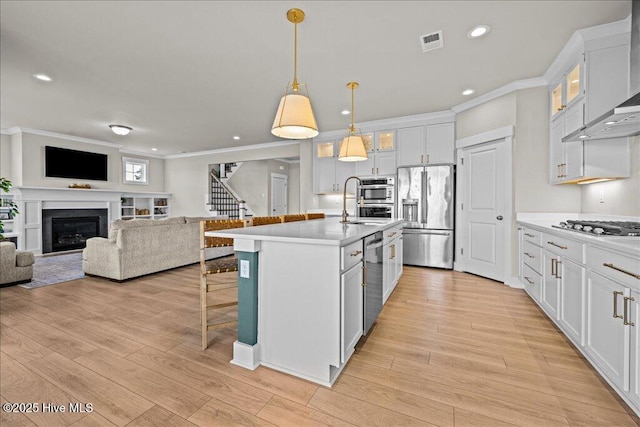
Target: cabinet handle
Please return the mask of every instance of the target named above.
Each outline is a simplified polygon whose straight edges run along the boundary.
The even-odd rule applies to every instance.
[[[357,250],[353,252],[349,255],[353,257],[357,256],[363,252],[361,250]]]
[[[628,318],[629,312],[629,301],[634,301],[636,300],[632,297],[624,297],[624,315],[623,324],[626,325],[635,326],[634,322],[629,322]]]
[[[391,251],[390,258],[390,259],[394,259],[395,257],[395,244],[394,244],[390,246]]]
[[[557,166],[557,177],[560,178],[561,176],[560,168],[561,166],[559,163]]]
[[[427,154],[427,163],[430,163],[430,154]]]
[[[424,156],[425,155],[421,154],[421,158],[420,163],[424,163]]]
[[[367,282],[367,270],[366,266],[363,261],[362,269],[363,271],[363,281],[362,286],[365,287]]]
[[[547,243],[554,246],[564,250],[569,249],[565,246],[562,246],[555,243],[551,241],[548,241]]]
[[[623,292],[615,291],[613,293],[613,317],[616,318],[624,319],[624,317],[617,314],[617,295],[623,295]]]
[[[560,264],[562,264],[562,261],[558,260],[556,263],[556,273],[555,277],[558,279],[562,279],[562,276],[559,275],[560,270],[559,265]]]
[[[397,232],[394,231],[394,232],[388,234],[389,239],[390,238],[394,236]]]
[[[532,237],[532,238],[536,236],[529,233],[524,233],[524,235],[528,237]]]
[[[372,176],[374,173],[374,168],[372,168]]]
[[[631,276],[635,278],[640,280],[640,274],[636,274],[625,270],[612,264],[613,263],[603,263],[603,266],[610,268],[623,273]]]
[[[535,256],[529,253],[525,253],[527,252],[523,253],[530,258],[533,258],[531,259],[535,258]]]
[[[524,279],[530,284],[534,284],[535,282],[531,280],[530,279],[529,277],[525,276],[524,275]]]
[[[551,274],[552,276],[557,277],[557,259],[553,258],[551,260]]]
[[[561,177],[567,177],[566,171],[566,167],[567,165],[568,164],[564,163],[562,165],[561,163],[561,168],[562,174],[561,172]]]

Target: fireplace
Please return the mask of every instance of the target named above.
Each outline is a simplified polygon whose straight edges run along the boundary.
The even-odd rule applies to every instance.
[[[42,212],[42,225],[43,253],[73,250],[74,249],[81,249],[85,247],[87,239],[93,237],[107,237],[108,227],[108,209],[44,209]]]

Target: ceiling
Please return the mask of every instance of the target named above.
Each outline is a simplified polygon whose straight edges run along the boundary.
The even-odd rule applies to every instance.
[[[298,79],[307,84],[320,131],[346,129],[351,118],[339,113],[350,106],[351,95],[345,83],[356,80],[361,84],[355,95],[357,122],[446,110],[516,80],[541,77],[575,30],[624,19],[631,13],[631,1],[311,1],[289,2],[261,1],[99,1],[1,1],[0,8],[0,127],[4,130],[17,126],[110,142],[141,153],[166,155],[278,141],[270,132],[277,104],[293,74],[293,25],[285,19],[288,8],[299,7],[306,13],[305,21],[298,26]],[[420,36],[442,29],[444,48],[423,54]],[[483,38],[470,39],[465,34],[477,24],[489,24],[493,30]],[[134,127],[129,136],[115,136],[107,126],[113,122]],[[46,73],[54,79],[50,84],[33,79],[33,73]],[[465,88],[476,89],[472,96],[460,95]]]

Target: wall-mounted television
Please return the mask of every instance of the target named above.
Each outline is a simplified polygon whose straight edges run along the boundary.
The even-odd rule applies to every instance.
[[[81,179],[101,181],[107,181],[108,177],[107,173],[108,165],[107,160],[108,156],[104,154],[87,152],[49,146],[45,146],[45,177]]]

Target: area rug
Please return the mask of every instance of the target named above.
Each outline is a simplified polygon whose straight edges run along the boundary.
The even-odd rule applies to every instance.
[[[82,269],[82,252],[73,253],[49,256],[37,257],[34,266],[33,278],[31,282],[17,285],[26,289],[32,289],[74,280],[84,277]]]

